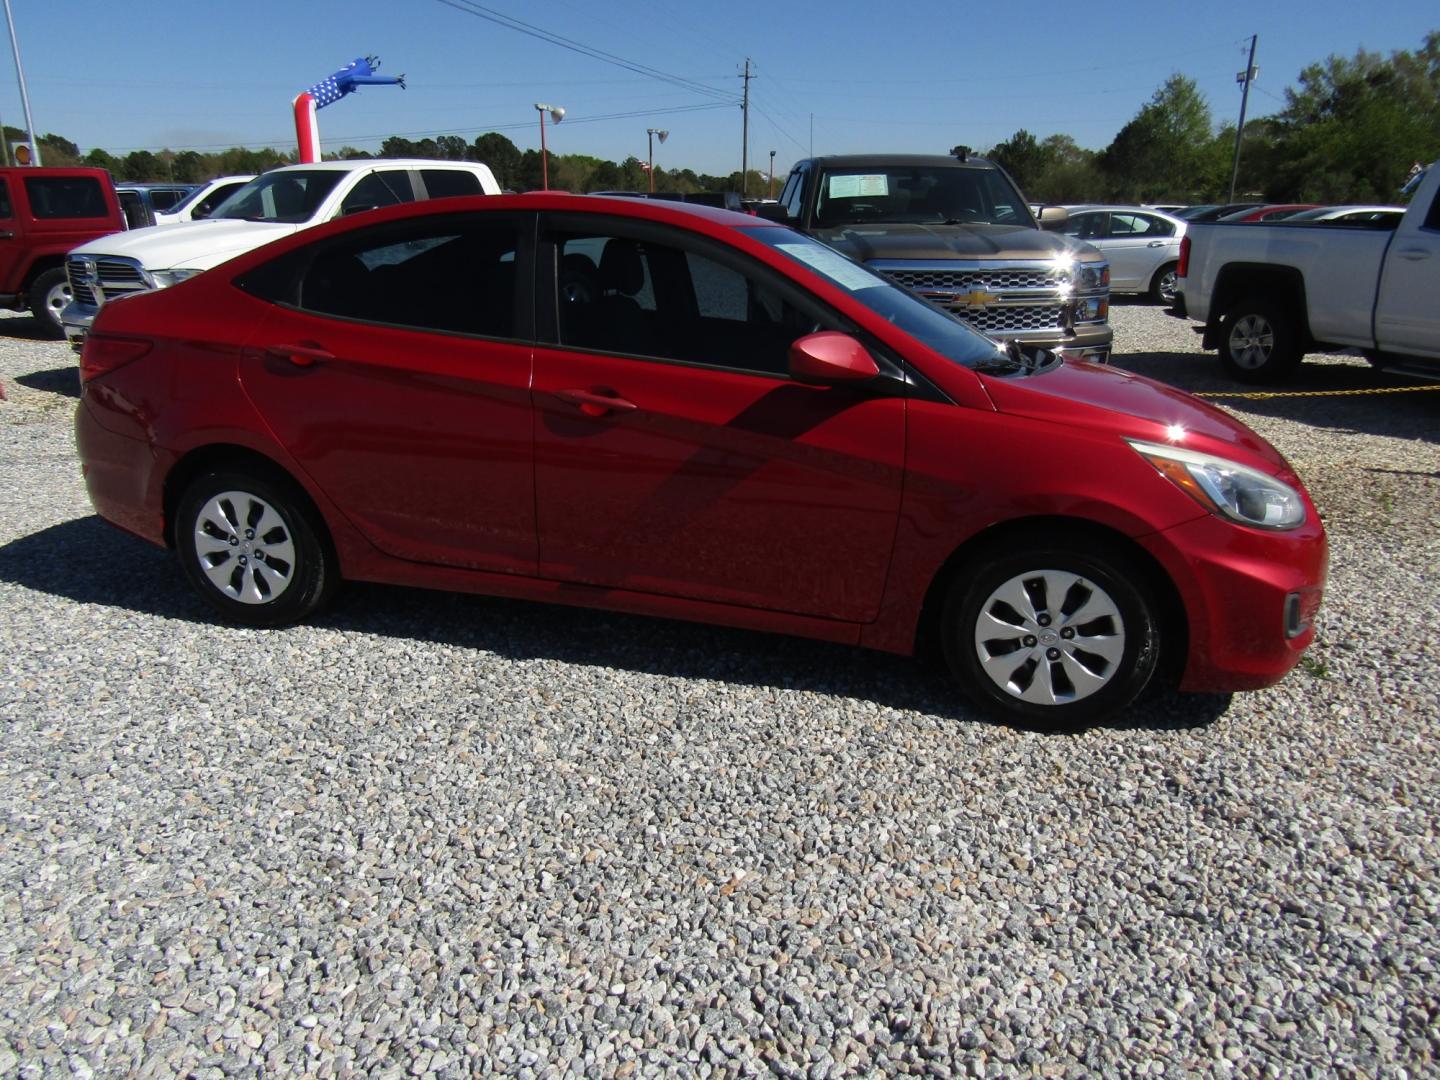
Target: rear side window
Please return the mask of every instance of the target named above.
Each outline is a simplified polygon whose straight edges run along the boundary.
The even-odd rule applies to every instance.
[[[479,195],[484,193],[479,177],[471,172],[454,169],[421,169],[421,176],[429,198],[433,199],[460,196]]]
[[[185,189],[152,189],[151,194],[151,202],[154,210],[167,211],[177,204],[189,191]]]
[[[94,177],[26,177],[24,181],[33,216],[38,219],[86,218],[106,218],[109,212],[98,181]]]

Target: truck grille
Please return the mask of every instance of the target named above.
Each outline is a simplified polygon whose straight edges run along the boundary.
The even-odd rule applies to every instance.
[[[1000,289],[1040,289],[1057,290],[1070,284],[1068,272],[1057,269],[959,270],[925,269],[921,270],[892,270],[885,272],[894,282],[912,290],[934,290],[967,291],[975,288]]]
[[[1063,325],[1064,308],[1058,304],[1020,305],[990,308],[980,312],[954,311],[941,302],[939,306],[960,318],[973,328],[988,335],[1016,331],[1055,329]]]
[[[104,299],[150,289],[138,264],[130,260],[116,257],[94,257],[72,256],[67,259],[66,269],[74,300],[83,305],[96,306]]]

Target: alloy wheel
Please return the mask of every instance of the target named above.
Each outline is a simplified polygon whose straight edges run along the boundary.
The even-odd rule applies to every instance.
[[[231,490],[218,493],[207,501],[196,516],[194,524],[194,550],[202,573],[221,594],[240,603],[258,605],[273,603],[289,588],[293,580],[296,557],[294,537],[284,518],[266,501],[251,493]]]

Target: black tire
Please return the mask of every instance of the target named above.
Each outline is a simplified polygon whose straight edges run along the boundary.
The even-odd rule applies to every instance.
[[[1172,262],[1161,266],[1153,276],[1149,289],[1149,298],[1153,303],[1167,307],[1173,306],[1178,292],[1178,279],[1177,275],[1178,263]]]
[[[950,585],[942,613],[941,644],[950,671],[982,708],[1035,728],[1068,729],[1100,717],[1117,714],[1142,694],[1156,672],[1161,650],[1161,631],[1156,602],[1134,569],[1108,557],[1079,552],[1058,537],[998,547],[968,565]]]
[[[57,340],[64,336],[61,314],[70,299],[70,290],[66,273],[63,268],[52,268],[37,276],[28,292],[31,311],[45,336]]]
[[[174,528],[175,548],[184,573],[203,600],[228,621],[251,626],[271,627],[297,623],[327,603],[339,578],[325,529],[307,500],[289,483],[264,475],[223,470],[203,474],[190,483],[178,502]]]
[[[1303,354],[1296,320],[1285,308],[1263,301],[1246,301],[1233,306],[1222,319],[1219,352],[1222,364],[1228,374],[1239,381],[1258,384],[1276,383],[1289,376],[1299,364]]]

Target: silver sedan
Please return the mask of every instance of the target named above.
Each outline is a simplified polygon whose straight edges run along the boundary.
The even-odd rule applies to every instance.
[[[1069,219],[1061,231],[1091,244],[1103,252],[1111,265],[1111,292],[1148,294],[1154,302],[1168,305],[1174,302],[1176,291],[1176,274],[1181,240],[1188,224],[1173,215],[1147,207],[1084,205],[1068,207]]]

